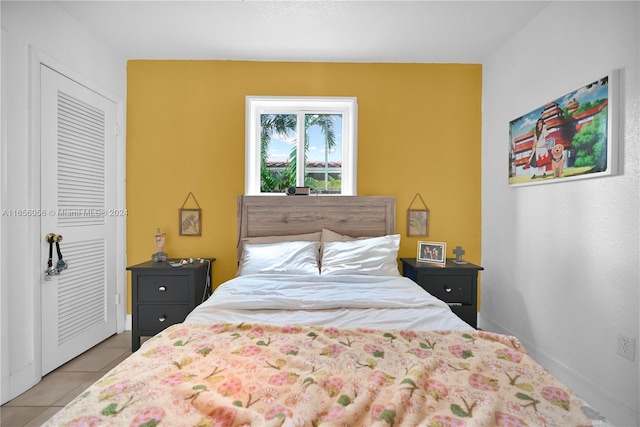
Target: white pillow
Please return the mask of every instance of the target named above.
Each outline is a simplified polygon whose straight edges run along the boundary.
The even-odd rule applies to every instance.
[[[357,240],[345,241],[323,242],[321,275],[342,274],[362,274],[388,276],[399,276],[397,260],[400,238],[399,234]]]
[[[285,242],[258,244],[245,244],[244,249],[244,256],[239,268],[237,276],[258,273],[269,274],[319,274],[319,252],[320,242],[298,241]]]
[[[293,235],[265,236],[244,238],[240,241],[238,266],[240,267],[244,261],[244,245],[251,244],[276,243],[288,241],[320,241],[322,234],[320,231],[311,233]]]

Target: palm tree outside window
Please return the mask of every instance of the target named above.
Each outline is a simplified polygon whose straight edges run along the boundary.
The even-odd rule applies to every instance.
[[[247,97],[246,181],[244,194],[283,194],[289,186],[308,186],[313,194],[340,194],[355,195],[356,105],[355,98],[281,98]]]

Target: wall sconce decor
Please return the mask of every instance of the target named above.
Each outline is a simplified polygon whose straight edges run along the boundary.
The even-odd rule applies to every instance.
[[[429,236],[429,209],[419,193],[416,193],[407,211],[407,237],[418,236]],[[416,200],[416,198],[419,198],[424,208],[422,209],[411,209],[412,206]]]
[[[195,197],[190,191],[182,206],[179,210],[179,236],[201,236],[202,234],[201,226],[202,218],[202,211]],[[197,206],[197,209],[190,208],[190,209],[184,208],[190,196]]]

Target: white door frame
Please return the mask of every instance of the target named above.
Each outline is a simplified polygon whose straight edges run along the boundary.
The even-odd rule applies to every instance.
[[[7,121],[6,104],[6,66],[7,48],[5,42],[6,38],[5,29],[0,27],[0,140],[0,211],[4,208],[5,204],[6,190],[5,186],[7,181],[5,175],[7,170],[6,165],[6,150],[7,136],[6,125]],[[1,262],[0,265],[0,402],[5,402],[8,398],[10,380],[9,379],[9,357],[8,350],[9,346],[8,333],[8,303],[6,295],[6,289],[4,275]],[[0,222],[0,242],[2,242],[2,225]],[[2,246],[0,243],[0,259],[2,259]]]
[[[34,208],[45,208],[40,206],[41,202],[40,139],[40,67],[42,63],[116,103],[117,115],[116,121],[119,129],[116,139],[116,209],[125,209],[125,151],[124,118],[124,101],[112,93],[67,67],[34,47],[30,47],[30,87],[29,138],[31,190],[30,205]],[[41,284],[45,266],[41,258],[41,246],[45,231],[40,230],[40,221],[37,219],[30,224],[29,237],[30,268],[32,272],[33,296],[33,360],[34,384],[40,380],[42,364],[41,343]],[[116,317],[117,333],[124,332],[126,312],[126,217],[118,217],[116,225],[116,293],[117,302]]]

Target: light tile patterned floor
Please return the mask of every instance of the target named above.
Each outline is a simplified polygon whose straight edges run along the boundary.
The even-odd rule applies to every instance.
[[[115,335],[75,358],[48,374],[34,387],[10,401],[0,407],[0,426],[5,427],[40,426],[64,406],[105,374],[112,368],[131,354],[131,331],[125,331],[124,333]]]

